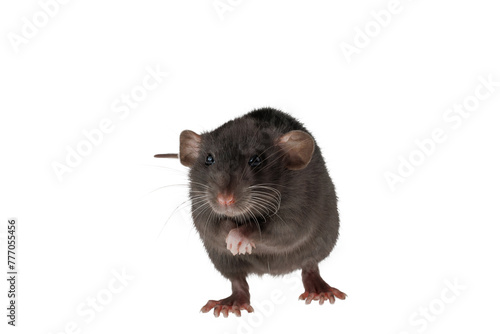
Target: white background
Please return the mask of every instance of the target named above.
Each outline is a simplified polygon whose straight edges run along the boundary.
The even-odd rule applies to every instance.
[[[2,333],[273,333],[278,332],[385,333],[493,333],[499,331],[499,222],[499,128],[500,86],[454,129],[443,117],[448,109],[474,95],[480,76],[500,82],[499,7],[492,1],[401,1],[399,13],[347,62],[340,43],[353,44],[358,30],[375,20],[370,12],[386,9],[390,1],[229,1],[231,9],[220,16],[210,1],[72,1],[60,6],[48,23],[16,49],[8,38],[22,34],[25,16],[30,22],[41,9],[37,0],[5,1],[0,5],[1,34],[0,105],[2,260],[5,256],[6,218],[19,218],[19,269],[18,328],[6,326],[6,280],[1,285]],[[178,210],[159,233],[170,215],[187,197],[186,169],[176,161],[152,159],[155,153],[176,152],[181,130],[208,131],[228,120],[265,105],[281,109],[304,121],[321,148],[338,191],[342,227],[339,242],[331,256],[319,265],[326,281],[350,295],[334,305],[304,305],[296,299],[303,291],[295,274],[284,277],[249,278],[255,314],[225,319],[198,312],[207,300],[229,296],[230,284],[213,268],[189,219],[189,208]],[[447,138],[392,192],[383,174],[397,171],[400,156],[407,158],[418,148],[414,141],[430,138],[434,128],[442,128]],[[114,127],[81,163],[59,181],[52,167],[53,162],[65,163],[68,147],[75,149],[85,138],[82,132],[97,128],[103,119],[111,119]],[[149,67],[168,71],[168,77],[122,120],[111,105],[142,83]],[[107,303],[92,320],[76,311],[96,296]],[[107,290],[116,270],[133,277],[121,291],[113,294]],[[445,282],[456,282],[462,288],[454,295]],[[279,302],[268,302],[276,293],[283,295]],[[420,313],[431,312],[427,320]]]

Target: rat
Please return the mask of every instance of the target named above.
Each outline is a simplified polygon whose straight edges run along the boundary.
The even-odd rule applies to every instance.
[[[287,113],[271,108],[261,108],[226,123],[212,131],[199,134],[190,130],[184,130],[180,135],[180,154],[161,154],[154,156],[161,158],[179,158],[182,165],[189,167],[189,194],[193,221],[210,259],[217,270],[232,283],[232,294],[227,298],[208,301],[200,312],[206,313],[213,309],[214,315],[227,317],[230,312],[241,317],[241,311],[253,312],[247,278],[251,274],[283,275],[300,269],[305,292],[298,297],[309,304],[314,300],[322,304],[327,301],[333,304],[336,298],[345,300],[346,294],[326,283],[320,275],[318,263],[327,257],[335,246],[339,232],[339,218],[335,188],[315,139],[302,123]]]

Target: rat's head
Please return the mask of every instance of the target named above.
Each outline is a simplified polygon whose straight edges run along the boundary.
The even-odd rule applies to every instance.
[[[187,129],[180,134],[180,152],[179,157],[182,164],[190,168],[190,195],[193,202],[197,206],[199,211],[211,209],[215,214],[246,220],[268,215],[278,211],[281,201],[280,186],[283,185],[284,175],[289,172],[304,169],[309,163],[313,155],[315,146],[313,138],[306,132],[297,130],[281,133],[275,129],[258,127],[253,120],[245,119],[238,119],[227,123],[216,130],[199,135]]]

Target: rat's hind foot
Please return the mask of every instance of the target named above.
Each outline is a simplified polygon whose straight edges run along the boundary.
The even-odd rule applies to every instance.
[[[215,317],[219,317],[221,313],[227,318],[229,313],[234,313],[237,317],[241,317],[241,310],[246,310],[249,314],[255,310],[250,305],[249,299],[244,296],[234,294],[229,297],[218,301],[212,300],[208,301],[206,305],[202,307],[201,312],[206,313],[213,309]]]
[[[323,280],[319,274],[319,270],[316,265],[314,268],[306,270],[307,269],[303,269],[302,274],[302,278],[305,292],[299,296],[299,300],[305,300],[306,304],[310,304],[312,300],[318,300],[321,306],[327,299],[332,305],[335,301],[335,297],[344,300],[347,296],[346,294],[339,290],[330,286]]]
[[[234,313],[237,317],[241,317],[241,311],[245,310],[250,313],[254,311],[253,307],[250,304],[250,297],[249,288],[247,283],[245,277],[239,277],[231,280],[232,286],[232,292],[231,296],[221,300],[209,300],[206,305],[202,307],[201,312],[206,313],[213,309],[215,317],[219,317],[221,313],[227,318],[230,313]]]

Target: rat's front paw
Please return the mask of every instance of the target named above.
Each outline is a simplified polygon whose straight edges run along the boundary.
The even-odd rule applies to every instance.
[[[226,238],[227,249],[234,255],[241,254],[247,254],[245,253],[251,254],[252,250],[255,246],[254,242],[250,240],[250,239],[243,235],[241,229],[235,228],[231,230]]]

